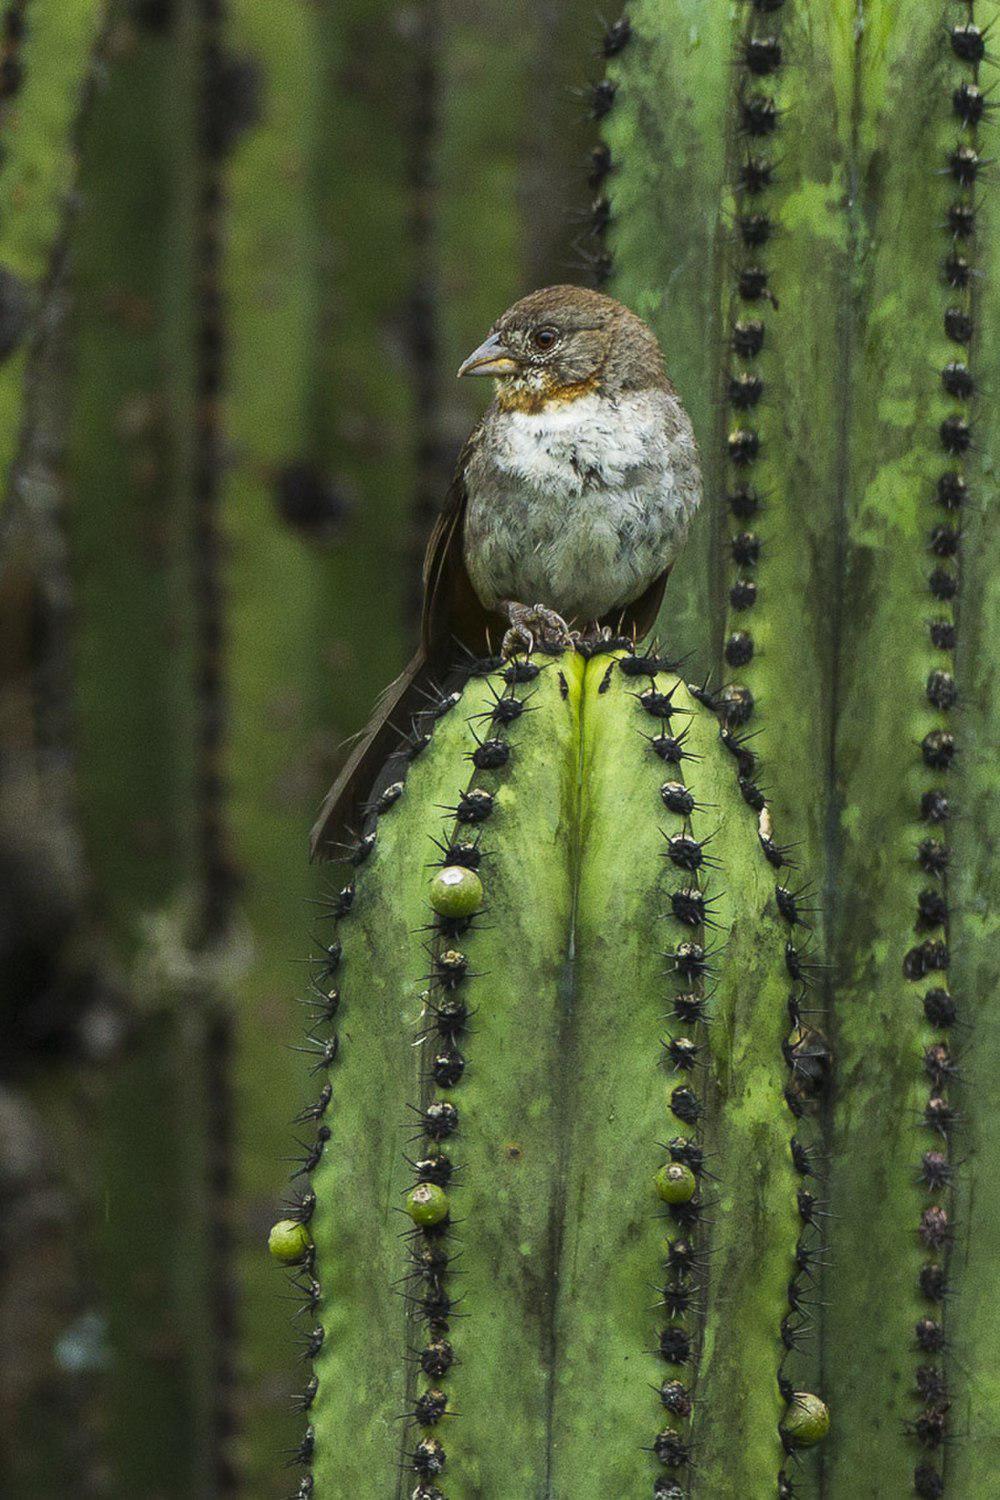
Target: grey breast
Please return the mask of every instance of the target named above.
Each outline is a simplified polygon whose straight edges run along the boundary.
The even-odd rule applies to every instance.
[[[465,533],[466,564],[474,586],[487,608],[506,598],[549,605],[568,618],[593,620],[636,599],[677,556],[701,494],[697,449],[688,419],[676,399],[660,390],[613,401],[591,396],[560,410],[547,423],[544,412],[530,420],[520,413],[490,412],[467,470],[468,506]]]

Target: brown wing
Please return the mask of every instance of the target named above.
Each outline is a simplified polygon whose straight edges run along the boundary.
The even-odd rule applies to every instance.
[[[465,480],[467,466],[481,433],[481,427],[477,427],[463,446],[444,506],[433,528],[425,554],[423,573],[422,643],[429,660],[451,658],[456,640],[474,653],[481,654],[487,650],[492,618],[479,601],[469,578],[464,559],[464,527],[468,496]]]
[[[324,801],[310,834],[310,858],[324,860],[342,856],[342,848],[364,821],[363,804],[371,795],[375,781],[390,755],[399,748],[401,732],[406,730],[413,716],[426,708],[432,687],[433,672],[421,647],[405,669],[382,693],[368,722]]]
[[[609,613],[599,623],[603,626],[608,626],[617,633],[640,640],[652,631],[661,608],[666,584],[672,568],[672,563],[651,583],[639,598],[633,601],[621,611]]]
[[[445,504],[429,539],[423,566],[424,592],[420,648],[405,669],[382,693],[369,720],[322,805],[310,836],[311,857],[323,859],[336,856],[338,845],[347,839],[349,828],[362,822],[361,811],[388,757],[398,747],[400,730],[405,731],[412,717],[425,710],[432,686],[445,676],[459,653],[458,643],[479,655],[487,649],[490,617],[475,595],[464,564],[463,533],[467,496],[464,478],[465,468],[479,433],[477,428],[463,448]]]

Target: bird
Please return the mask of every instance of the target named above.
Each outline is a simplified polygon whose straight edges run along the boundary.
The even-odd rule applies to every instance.
[[[462,651],[483,657],[503,624],[501,654],[572,649],[603,632],[641,639],[653,628],[672,566],[681,550],[702,495],[699,453],[691,422],[667,374],[657,337],[640,317],[609,295],[565,283],[536,290],[509,306],[458,370],[458,377],[493,377],[495,396],[460,452],[452,483],[425,550],[420,645],[409,664],[384,693],[324,802],[310,836],[312,857],[333,857],[399,736],[394,724],[426,711],[431,686],[448,675]]]

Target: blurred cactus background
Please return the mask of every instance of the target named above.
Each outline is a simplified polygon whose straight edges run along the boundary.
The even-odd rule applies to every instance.
[[[660,638],[725,726],[753,807],[758,772],[808,937],[787,962],[791,990],[833,1081],[812,1108],[814,1195],[832,1214],[810,1271],[817,1288],[790,1332],[798,1382],[830,1403],[830,1437],[802,1467],[791,1457],[778,1494],[986,1499],[1000,1471],[1000,1075],[995,1008],[998,962],[996,394],[1000,386],[1000,216],[992,180],[992,12],[972,0],[639,0],[601,22],[590,0],[4,0],[0,8],[0,1321],[0,1493],[18,1500],[308,1495],[295,1460],[304,1423],[291,1404],[314,1324],[281,1290],[264,1251],[269,1225],[306,1192],[311,1127],[287,1124],[317,1093],[295,1043],[302,962],[330,937],[313,902],[342,881],[306,864],[306,831],[344,744],[408,653],[417,613],[421,548],[486,390],[453,374],[504,306],[531,287],[568,279],[606,287],[654,324],[702,447],[707,499],[668,590]],[[709,1412],[691,1474],[658,1479],[660,1496],[726,1495],[725,1435]],[[324,1500],[338,1493],[336,1450],[326,1449]],[[649,1454],[638,1459],[636,1497],[648,1495]],[[575,1453],[582,1486],[602,1471]]]
[[[262,1247],[289,1170],[289,1119],[304,1088],[294,1000],[323,878],[306,865],[304,836],[344,739],[363,722],[374,692],[404,661],[415,617],[421,542],[483,391],[453,374],[498,311],[530,285],[577,275],[591,79],[599,77],[600,32],[589,4],[259,0],[6,0],[0,18],[0,440],[5,490],[0,537],[0,1313],[6,1346],[0,1385],[0,1490],[6,1497],[282,1495],[293,1485],[282,1463],[299,1430],[289,1404],[297,1350]]]

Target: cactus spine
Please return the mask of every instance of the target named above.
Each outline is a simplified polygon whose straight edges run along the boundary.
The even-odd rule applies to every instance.
[[[620,1493],[681,1478],[694,1450],[714,1494],[775,1489],[784,1458],[781,1427],[792,1392],[788,1291],[808,1262],[789,1105],[787,922],[779,913],[772,845],[743,801],[717,724],[661,662],[602,656],[516,663],[470,683],[426,716],[433,734],[359,847],[357,877],[332,902],[336,936],[317,978],[316,1070],[323,1083],[310,1114],[321,1123],[310,1193],[300,1211],[314,1243],[297,1278],[318,1291],[304,1493],[393,1484],[401,1462],[421,1495],[443,1485],[450,1497],[546,1484],[561,1493]],[[439,915],[449,897],[430,884],[434,866],[475,865],[486,895],[482,912],[469,919]],[[663,1189],[662,1168],[680,1162],[681,1190]],[[410,1413],[402,1438],[393,1418]],[[747,1234],[758,1252],[744,1260]]]

